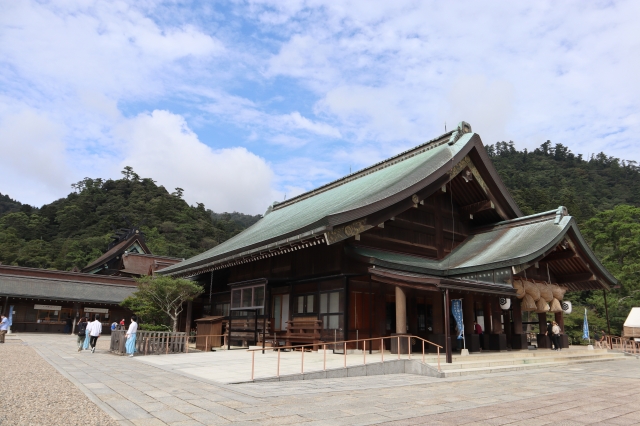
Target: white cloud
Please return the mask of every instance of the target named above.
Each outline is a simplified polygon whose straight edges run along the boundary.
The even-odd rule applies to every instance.
[[[241,147],[226,149],[214,150],[202,143],[196,134],[189,129],[183,117],[166,111],[155,110],[150,114],[144,113],[126,121],[116,129],[116,134],[122,141],[122,146],[125,151],[124,157],[121,161],[121,167],[130,166],[141,176],[152,178],[172,192],[177,187],[185,189],[184,196],[185,200],[192,204],[199,202],[217,212],[238,210],[245,213],[262,214],[279,194],[272,191],[273,173],[265,160]]]
[[[27,202],[44,203],[67,193],[70,183],[85,177],[119,177],[119,166],[129,165],[171,188],[182,187],[189,202],[205,202],[208,208],[261,212],[271,201],[318,185],[379,160],[438,135],[461,120],[469,121],[486,143],[513,139],[519,148],[533,148],[548,139],[568,145],[574,152],[586,154],[601,151],[623,158],[640,160],[635,138],[640,132],[640,35],[635,17],[640,13],[640,2],[629,1],[599,3],[538,1],[534,3],[403,1],[246,0],[223,5],[146,0],[142,2],[62,0],[47,2],[25,1],[4,3],[0,23],[0,133],[21,143],[0,160],[0,190]],[[226,168],[233,161],[256,170],[257,182]],[[219,172],[233,177],[237,194],[218,185],[222,178]],[[43,164],[36,173],[22,167],[33,150],[34,164]],[[204,158],[222,172],[206,169],[198,157]],[[188,146],[190,150],[175,150],[176,145]]]
[[[68,167],[66,161],[63,129],[48,117],[31,110],[24,110],[10,115],[4,115],[0,123],[0,189],[0,193],[7,194],[24,203],[39,205],[46,199],[50,200],[62,194],[61,189],[69,187],[67,181],[68,177],[66,171]]]

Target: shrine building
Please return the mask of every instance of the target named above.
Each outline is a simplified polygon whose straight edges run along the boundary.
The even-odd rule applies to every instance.
[[[562,310],[571,305],[562,301],[565,292],[608,289],[617,282],[598,260],[581,235],[574,218],[564,207],[524,217],[493,165],[479,136],[463,121],[457,128],[403,153],[288,200],[274,203],[257,223],[231,239],[199,255],[163,269],[160,274],[197,280],[206,290],[199,302],[205,306],[192,312],[220,316],[237,323],[252,312],[265,324],[250,344],[283,339],[289,345],[403,335],[418,336],[444,346],[450,362],[452,352],[460,349],[451,308],[453,300],[461,300],[465,347],[471,352],[485,350],[526,349],[529,342],[523,326],[523,311],[531,311],[544,330],[548,318],[554,318],[564,330]],[[241,344],[247,339],[247,333],[234,335],[234,325],[228,326],[230,343]],[[291,333],[296,324],[315,322],[318,327],[301,328]],[[547,337],[538,335],[538,347],[550,347]],[[474,332],[474,320],[484,329],[484,339]],[[395,339],[386,339],[384,344],[392,346]],[[408,351],[406,347],[386,349]]]

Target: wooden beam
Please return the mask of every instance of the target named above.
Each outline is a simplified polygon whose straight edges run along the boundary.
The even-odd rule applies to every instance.
[[[596,279],[590,271],[585,273],[580,273],[560,276],[556,277],[558,284],[577,282],[590,281]]]
[[[563,251],[555,251],[551,253],[541,260],[540,262],[544,263],[547,262],[551,262],[560,260],[564,260],[576,257],[576,253],[574,251],[570,250],[567,250]]]
[[[490,210],[495,208],[493,202],[489,200],[482,201],[465,206],[462,207],[462,211],[468,214],[472,215],[486,210]]]

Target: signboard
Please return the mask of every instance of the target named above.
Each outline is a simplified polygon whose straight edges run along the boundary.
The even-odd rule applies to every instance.
[[[84,310],[84,312],[97,313],[103,313],[105,314],[109,312],[109,310],[104,308],[97,308],[85,307]]]
[[[56,311],[60,311],[62,307],[61,306],[49,305],[42,305],[36,304],[34,307],[35,310],[45,310]]]

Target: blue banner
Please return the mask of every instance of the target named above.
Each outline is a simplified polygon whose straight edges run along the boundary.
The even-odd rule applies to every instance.
[[[462,300],[458,299],[451,300],[452,305],[451,307],[453,315],[456,321],[457,325],[457,329],[459,333],[457,339],[463,339],[464,329],[463,321]]]
[[[12,325],[12,318],[14,307],[12,304],[9,308],[8,319],[8,326],[11,327]]]
[[[587,340],[589,340],[589,333],[588,324],[587,313],[587,309],[585,308],[584,318],[583,325],[583,334],[582,339]]]

